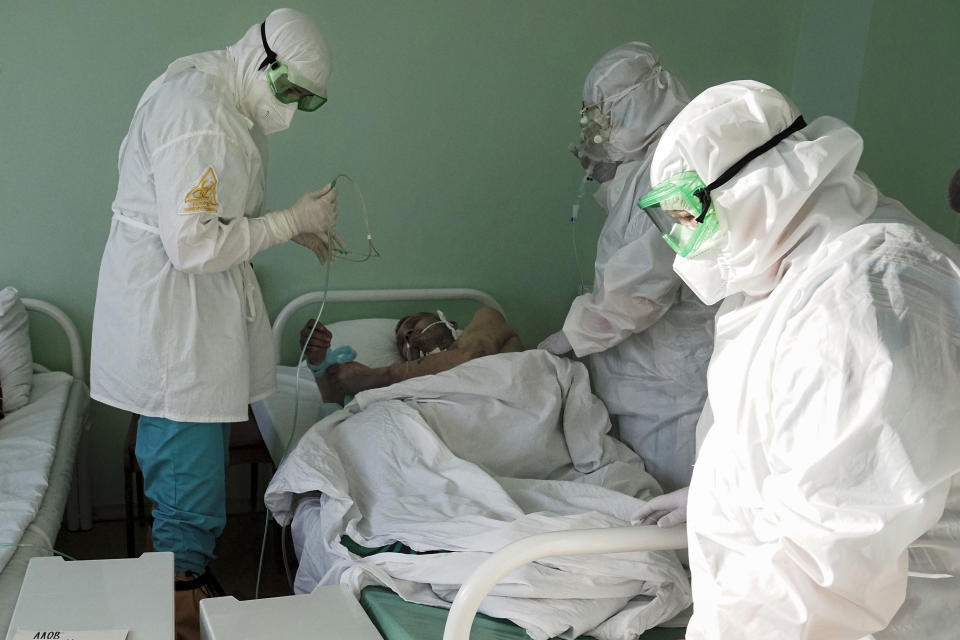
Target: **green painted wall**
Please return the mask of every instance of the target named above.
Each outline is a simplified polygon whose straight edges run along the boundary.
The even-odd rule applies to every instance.
[[[960,147],[957,142],[960,128],[960,52],[956,31],[960,21],[960,4],[954,0],[932,0],[916,3],[893,0],[875,0],[855,125],[866,141],[862,167],[886,194],[899,200],[936,230],[960,243],[958,216],[948,207],[946,193],[949,179],[960,166]]]
[[[268,205],[281,208],[343,170],[353,175],[363,188],[377,245],[384,257],[365,264],[335,263],[332,288],[473,286],[498,297],[528,346],[559,326],[577,286],[567,219],[580,172],[566,149],[576,136],[582,81],[593,62],[607,50],[630,39],[647,39],[694,93],[714,83],[750,77],[783,87],[791,87],[801,5],[761,1],[665,0],[592,2],[563,0],[358,2],[290,2],[320,22],[335,56],[329,104],[315,114],[299,114],[290,130],[272,138]],[[54,301],[76,320],[88,349],[97,273],[115,191],[117,151],[141,91],[174,57],[231,44],[273,7],[257,0],[169,0],[165,2],[4,0],[0,14],[0,287],[12,283],[25,295]],[[292,245],[270,249],[254,261],[272,314],[294,295],[322,286],[322,271],[310,254]],[[121,451],[126,415],[97,404],[92,442],[95,504],[101,508],[122,502]],[[577,229],[585,278],[589,279],[595,238],[603,219],[588,196]],[[362,241],[357,203],[349,189],[341,189],[341,231],[351,246]],[[42,324],[34,334],[39,360],[54,358],[50,327]]]

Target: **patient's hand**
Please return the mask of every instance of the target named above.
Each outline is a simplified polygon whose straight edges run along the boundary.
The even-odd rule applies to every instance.
[[[325,359],[327,351],[331,344],[332,334],[322,323],[316,322],[316,327],[311,336],[311,329],[314,325],[314,320],[309,320],[301,331],[299,338],[300,348],[303,349],[305,343],[307,343],[306,354],[308,361],[312,364],[319,364]]]
[[[328,374],[332,377],[336,389],[346,395],[354,395],[361,391],[391,385],[386,367],[375,369],[356,362],[349,362],[344,364],[334,365],[327,369]]]

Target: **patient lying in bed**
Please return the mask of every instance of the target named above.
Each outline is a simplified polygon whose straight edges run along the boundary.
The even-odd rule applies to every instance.
[[[500,312],[490,307],[483,307],[477,311],[465,329],[461,333],[456,322],[449,322],[440,315],[428,312],[422,312],[400,319],[395,328],[396,345],[403,361],[389,366],[373,368],[357,362],[352,362],[330,366],[316,381],[324,400],[343,404],[344,397],[364,390],[383,387],[415,377],[439,373],[479,357],[502,353],[523,351],[524,347],[518,335],[508,324]],[[314,323],[311,319],[300,332],[300,346],[307,344],[306,355],[310,364],[319,364],[324,360],[332,339],[332,332],[318,322],[313,332]]]
[[[591,393],[585,365],[535,349],[477,358],[438,374],[421,376],[358,394],[354,402],[311,425],[278,469],[265,494],[265,503],[281,525],[289,524],[299,560],[295,591],[306,594],[320,585],[346,584],[356,595],[367,585],[384,585],[411,602],[448,607],[463,582],[493,552],[507,544],[543,532],[628,526],[630,516],[661,489],[635,453],[610,435],[612,425],[602,401]],[[495,588],[480,609],[489,616],[511,619],[536,639],[588,635],[603,640],[632,640],[645,630],[673,617],[690,604],[690,585],[676,554],[668,551],[550,558],[519,568]]]

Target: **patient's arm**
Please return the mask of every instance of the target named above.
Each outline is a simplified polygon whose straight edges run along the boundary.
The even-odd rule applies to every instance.
[[[388,367],[389,384],[424,375],[439,373],[479,357],[505,352],[522,351],[523,347],[519,337],[497,310],[487,307],[478,310],[458,340],[447,350],[425,356],[415,361],[397,363]]]
[[[382,387],[415,377],[443,372],[475,358],[498,353],[522,351],[523,347],[519,337],[497,310],[485,307],[478,310],[460,338],[447,350],[425,356],[415,361],[403,362],[380,368],[370,368],[354,362],[330,368],[330,376],[336,389],[343,394],[353,394],[366,389]]]
[[[315,378],[316,383],[324,402],[334,402],[343,406],[344,394],[338,390],[335,379],[328,370],[321,375]]]

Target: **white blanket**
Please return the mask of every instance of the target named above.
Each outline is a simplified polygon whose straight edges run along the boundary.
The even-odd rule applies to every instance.
[[[626,525],[630,515],[659,488],[634,452],[608,435],[611,425],[603,404],[590,392],[586,370],[580,363],[534,350],[480,358],[444,373],[361,393],[347,408],[317,423],[302,439],[277,472],[266,493],[265,502],[281,525],[291,521],[299,496],[322,491],[320,525],[306,536],[307,544],[321,547],[323,575],[306,581],[298,574],[297,590],[340,582],[357,591],[370,584],[384,584],[410,601],[448,607],[460,585],[488,555],[513,541],[541,532]],[[535,638],[572,637],[588,633],[602,639],[630,639],[674,616],[690,604],[690,586],[673,551],[544,559],[513,572],[493,590],[480,609],[490,616],[511,619]],[[400,541],[417,551],[443,550],[451,552],[425,555],[382,553],[362,558],[352,555],[339,541],[344,533],[361,545],[375,547]]]
[[[60,429],[73,378],[63,372],[35,373],[29,403],[0,420],[0,544],[0,571],[17,550],[16,545],[36,516],[47,489]]]

